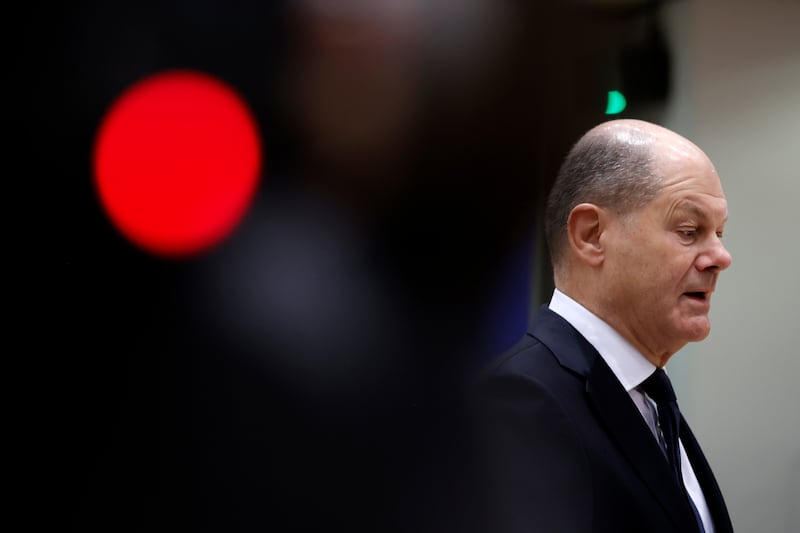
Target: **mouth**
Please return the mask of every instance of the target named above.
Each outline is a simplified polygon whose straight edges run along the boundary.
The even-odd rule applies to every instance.
[[[699,301],[707,301],[710,296],[710,292],[698,291],[691,291],[683,293],[688,298]]]

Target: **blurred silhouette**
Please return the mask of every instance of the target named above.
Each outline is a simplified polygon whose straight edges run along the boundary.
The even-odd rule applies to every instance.
[[[461,396],[462,379],[491,352],[499,351],[524,332],[524,312],[534,280],[528,277],[536,241],[538,209],[558,165],[576,135],[601,119],[611,66],[658,3],[644,2],[609,8],[601,2],[545,3],[484,0],[433,2],[374,1],[206,2],[84,3],[41,22],[37,49],[49,51],[36,80],[60,79],[60,89],[40,80],[31,92],[54,141],[43,171],[58,175],[61,226],[56,260],[61,268],[50,316],[56,328],[50,354],[66,344],[74,358],[52,357],[53,382],[44,414],[59,442],[46,456],[52,482],[47,492],[75,529],[124,531],[174,529],[197,531],[300,530],[441,531],[491,530],[481,522],[481,482],[473,474],[469,416]],[[92,190],[88,162],[96,127],[107,106],[124,88],[144,76],[166,68],[190,68],[212,73],[236,87],[255,113],[264,138],[265,168],[256,203],[232,237],[206,254],[173,262],[150,256],[124,241],[103,216]]]

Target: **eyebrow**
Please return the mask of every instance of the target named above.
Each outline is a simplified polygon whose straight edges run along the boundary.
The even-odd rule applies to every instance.
[[[705,211],[693,202],[686,201],[676,206],[675,212],[678,213],[688,212],[697,216],[701,218],[707,218]]]
[[[709,218],[707,211],[691,200],[684,200],[674,208],[673,214],[681,214],[685,212],[690,213],[703,220],[708,220]],[[722,221],[724,224],[728,219],[727,209],[725,215]]]

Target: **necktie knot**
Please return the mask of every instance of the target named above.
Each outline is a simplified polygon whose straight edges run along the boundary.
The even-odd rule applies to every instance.
[[[641,384],[641,388],[658,404],[676,402],[676,397],[670,381],[663,369],[657,368],[655,372],[650,376]]]

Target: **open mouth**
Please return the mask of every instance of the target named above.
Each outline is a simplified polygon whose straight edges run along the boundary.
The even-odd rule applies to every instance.
[[[698,291],[699,292],[688,292],[684,293],[684,295],[694,299],[700,300],[704,300],[703,301],[707,299],[707,293]]]

